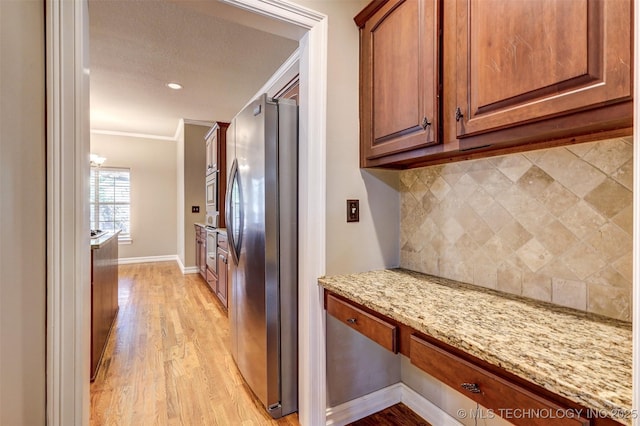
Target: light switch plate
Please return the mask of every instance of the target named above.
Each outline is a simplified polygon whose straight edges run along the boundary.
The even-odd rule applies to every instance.
[[[359,200],[355,199],[350,199],[352,200],[347,200],[347,222],[359,222]]]

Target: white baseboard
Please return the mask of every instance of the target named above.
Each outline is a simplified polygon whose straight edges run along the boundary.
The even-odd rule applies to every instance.
[[[434,404],[407,386],[403,383],[398,383],[334,407],[329,407],[326,411],[326,425],[337,426],[342,426],[360,419],[374,413],[382,410],[400,402],[404,404],[423,418],[429,423],[441,426],[461,426],[461,423],[449,415]]]
[[[398,383],[387,387],[347,402],[335,407],[329,407],[326,411],[326,424],[334,426],[342,426],[384,409],[401,401],[402,391],[401,389],[404,384]]]
[[[135,257],[123,258],[118,258],[118,264],[128,264],[145,263],[156,262],[177,261],[179,256],[175,255],[164,255],[162,256]]]
[[[200,272],[198,267],[197,266],[185,267],[180,258],[180,257],[176,254],[175,259],[183,275],[190,274],[196,274]]]
[[[462,424],[457,420],[438,407],[430,401],[409,387],[402,383],[402,395],[401,400],[404,404],[429,423],[434,425],[451,426],[461,426]]]

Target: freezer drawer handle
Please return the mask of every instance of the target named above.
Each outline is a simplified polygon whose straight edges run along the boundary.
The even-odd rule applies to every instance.
[[[345,321],[350,324],[355,324],[357,323],[357,319],[355,318],[349,318]]]
[[[478,385],[474,383],[462,383],[461,386],[466,390],[472,393],[481,393],[481,391]]]

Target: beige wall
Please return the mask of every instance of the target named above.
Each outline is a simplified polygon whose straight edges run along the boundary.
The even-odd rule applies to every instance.
[[[187,123],[183,125],[178,140],[178,214],[177,222],[178,234],[178,255],[185,268],[195,268],[195,233],[194,222],[204,223],[206,207],[205,200],[205,178],[206,146],[204,138],[210,127]],[[200,213],[192,213],[190,208],[195,205],[200,206]]]
[[[624,320],[631,321],[632,269],[632,141],[630,137],[431,167],[401,172],[402,191],[401,266],[411,269]]]
[[[399,266],[399,230],[400,216],[397,172],[372,172],[359,169],[359,77],[358,72],[359,32],[352,18],[369,2],[365,1],[307,1],[297,0],[300,4],[328,15],[327,148],[326,193],[326,273],[330,275]],[[397,357],[392,356],[384,349],[338,322],[327,319],[327,402],[331,407],[398,382],[401,378]],[[360,199],[360,223],[346,223],[346,199]]]
[[[176,143],[172,141],[135,137],[98,134],[91,134],[91,152],[107,158],[103,167],[121,167],[130,168],[131,188],[131,231],[132,243],[119,245],[119,258],[147,257],[173,255],[177,253],[176,235],[175,230],[177,205],[176,163],[175,159]]]
[[[41,1],[0,1],[0,319],[0,425],[45,425],[45,314],[46,310],[45,243],[45,84],[44,7]]]

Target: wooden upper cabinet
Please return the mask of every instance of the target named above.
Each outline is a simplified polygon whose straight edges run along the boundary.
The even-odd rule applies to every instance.
[[[627,0],[456,0],[457,31],[456,44],[457,77],[456,88],[457,106],[444,113],[455,115],[460,108],[456,125],[456,136],[461,139],[471,136],[556,118],[553,125],[530,127],[523,133],[505,132],[480,140],[478,144],[501,142],[525,136],[531,139],[543,134],[559,137],[631,125],[632,69],[632,45],[631,2]],[[628,100],[627,112],[622,114],[595,110]],[[574,120],[557,120],[572,115]],[[625,115],[628,119],[626,124],[621,122]]]
[[[374,2],[354,19],[360,28],[360,85],[361,166],[366,167],[388,163],[406,158],[406,152],[437,144],[439,124],[438,109],[438,35],[439,25],[437,0],[391,0]]]

